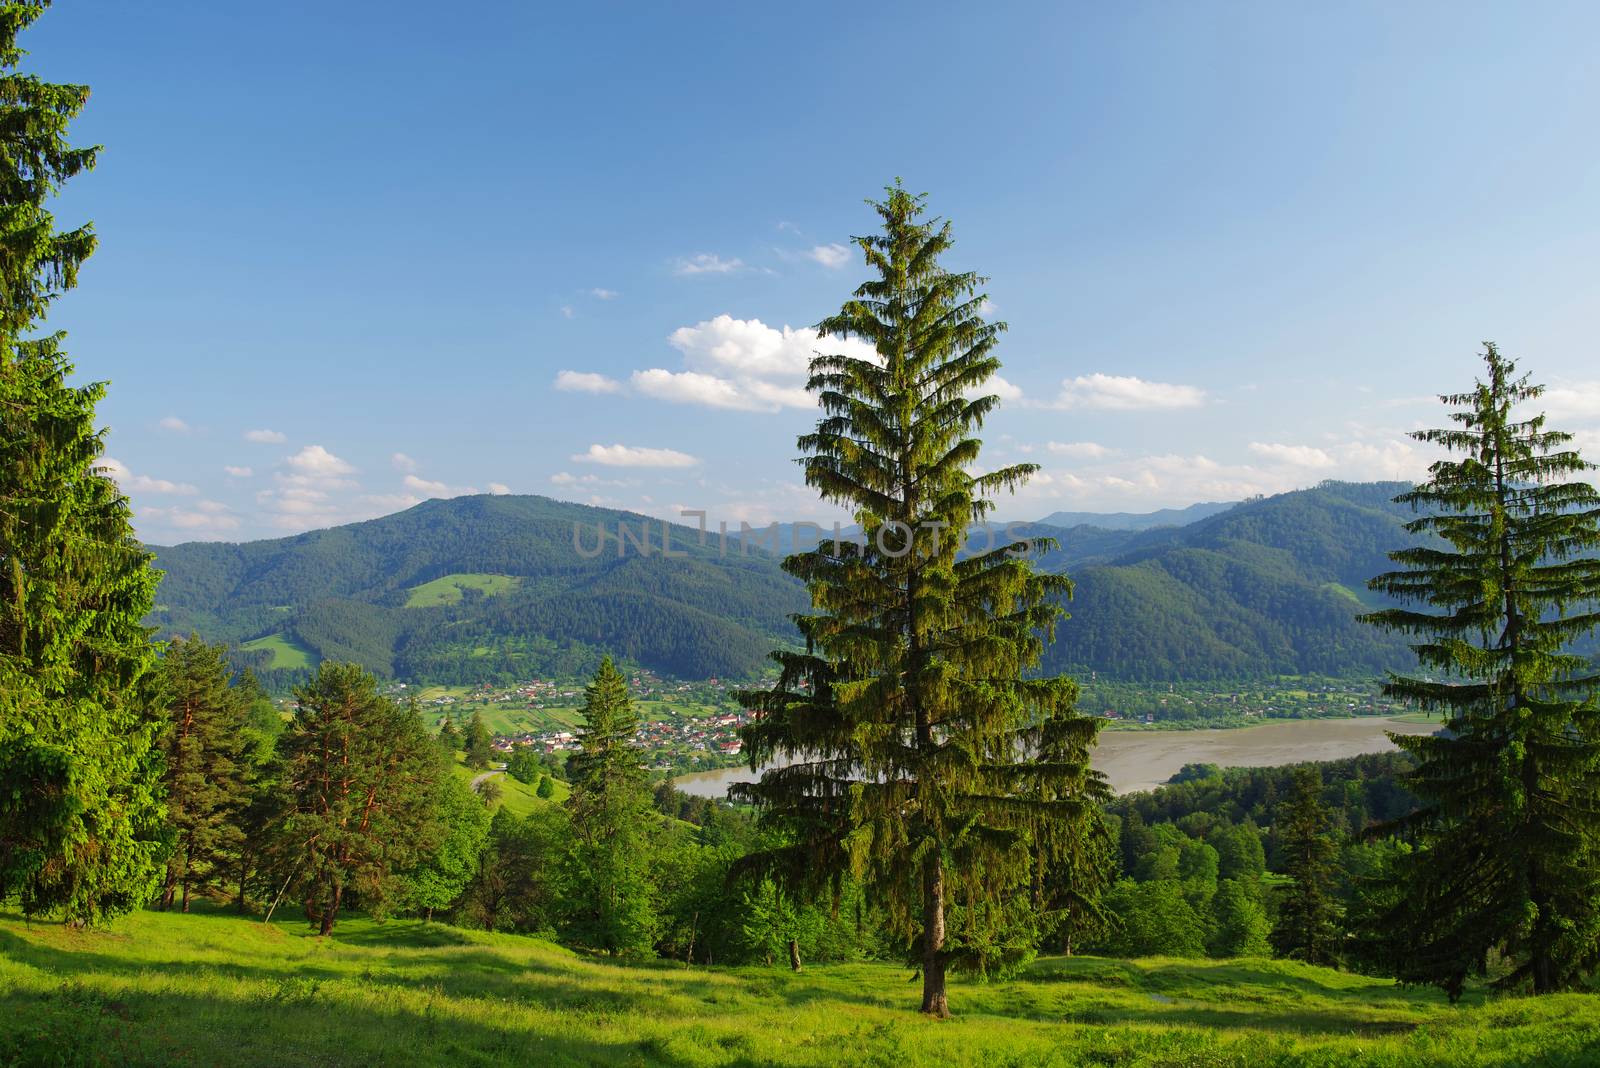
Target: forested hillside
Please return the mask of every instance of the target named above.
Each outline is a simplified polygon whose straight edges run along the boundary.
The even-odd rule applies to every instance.
[[[1147,681],[1225,678],[1278,674],[1370,674],[1412,663],[1404,642],[1358,623],[1356,614],[1380,603],[1366,590],[1366,580],[1389,567],[1385,554],[1409,541],[1402,527],[1410,512],[1391,501],[1404,485],[1327,483],[1315,488],[1251,501],[1189,525],[1136,533],[1118,543],[1099,530],[1081,527],[1057,533],[1062,548],[1045,560],[1048,567],[1068,569],[1077,582],[1076,596],[1046,663],[1053,669],[1090,668],[1120,678]]]
[[[164,635],[191,631],[244,646],[241,656],[270,685],[283,683],[317,659],[351,659],[380,674],[448,683],[468,683],[592,671],[602,647],[665,673],[682,677],[745,676],[758,670],[774,640],[787,638],[787,616],[804,604],[799,586],[782,573],[775,558],[757,549],[719,553],[715,540],[702,547],[695,529],[673,526],[670,558],[661,557],[662,523],[642,516],[528,496],[476,496],[428,502],[380,519],[274,540],[238,544],[196,543],[156,549],[158,566],[166,572],[153,622]],[[648,526],[651,556],[644,557],[634,540],[619,554],[618,523],[636,540]]]
[[[535,674],[577,675],[594,670],[601,648],[669,675],[746,677],[761,670],[772,644],[794,640],[788,616],[804,606],[803,591],[761,546],[701,544],[695,528],[673,526],[671,559],[660,555],[661,521],[541,497],[479,496],[427,502],[394,516],[281,539],[239,544],[193,543],[155,550],[165,574],[153,623],[165,634],[190,632],[244,646],[236,655],[274,687],[299,676],[320,659],[353,659],[381,675],[448,684],[509,681]],[[1233,678],[1279,674],[1371,674],[1410,663],[1404,643],[1356,621],[1358,611],[1376,604],[1364,581],[1386,567],[1385,552],[1404,543],[1406,510],[1391,503],[1401,484],[1331,484],[1240,504],[1186,525],[1136,529],[1029,524],[1025,531],[1058,540],[1042,567],[1071,574],[1078,589],[1046,667],[1088,670],[1137,681]],[[633,542],[618,553],[618,522],[635,538],[648,522],[653,553],[644,557]],[[573,546],[576,524],[583,553]]]

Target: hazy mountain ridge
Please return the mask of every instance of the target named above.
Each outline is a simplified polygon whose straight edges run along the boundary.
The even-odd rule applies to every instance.
[[[703,546],[696,528],[672,525],[673,558],[660,555],[660,519],[529,496],[479,496],[432,501],[381,519],[273,540],[233,544],[195,543],[155,549],[164,578],[153,623],[164,635],[195,630],[208,637],[256,646],[239,655],[279,684],[289,679],[283,647],[301,650],[309,662],[328,657],[357,660],[381,674],[438,682],[472,682],[582,670],[606,650],[678,677],[747,676],[761,669],[772,646],[794,641],[789,615],[805,608],[805,594],[772,553],[731,540],[724,553],[714,532]],[[1363,604],[1376,605],[1364,582],[1386,566],[1384,554],[1408,540],[1401,527],[1410,512],[1390,502],[1403,484],[1331,484],[1224,507],[1181,526],[1111,529],[1090,525],[1023,524],[1023,533],[1056,539],[1040,566],[1072,574],[1078,589],[1046,666],[1097,670],[1119,677],[1156,681],[1301,673],[1372,673],[1411,662],[1405,645],[1355,620]],[[406,607],[412,587],[450,576],[465,576],[458,602],[428,607]],[[648,526],[653,553],[645,558],[632,542],[619,556],[616,537],[619,521],[635,539]],[[472,575],[517,577],[491,594],[472,587]]]

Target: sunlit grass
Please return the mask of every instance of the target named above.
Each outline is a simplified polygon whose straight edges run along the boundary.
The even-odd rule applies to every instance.
[[[628,966],[587,958],[546,942],[407,921],[342,920],[333,938],[320,940],[296,917],[267,925],[210,911],[190,916],[137,913],[100,932],[0,918],[0,1063],[269,1065],[292,1064],[915,1065],[1252,1065],[1589,1065],[1600,1061],[1600,1009],[1591,995],[1485,1001],[1481,995],[1455,1008],[1431,991],[1407,991],[1372,979],[1284,962],[1045,959],[1016,981],[953,984],[955,1019],[939,1024],[915,1014],[917,989],[905,969],[888,963],[809,967],[797,975],[783,968],[691,969],[664,963]]]

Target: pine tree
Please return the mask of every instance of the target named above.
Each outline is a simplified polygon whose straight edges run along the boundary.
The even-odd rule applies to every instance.
[[[791,843],[760,859],[797,897],[834,892],[846,870],[860,873],[923,980],[923,1012],[947,1016],[946,973],[951,965],[981,971],[1013,963],[1026,949],[1012,926],[1029,919],[1030,850],[1077,839],[1049,828],[1091,817],[1095,805],[1085,764],[1099,723],[1073,711],[1077,686],[1065,677],[1023,678],[1038,662],[1072,586],[1064,576],[1036,574],[1026,553],[1044,544],[999,544],[962,555],[961,535],[990,512],[995,495],[1025,482],[1034,464],[973,475],[982,443],[974,436],[999,399],[982,391],[1000,366],[992,351],[1004,326],[983,321],[979,276],[945,270],[939,259],[953,244],[949,224],[923,218],[924,200],[895,184],[875,206],[883,232],[855,239],[873,276],[819,331],[823,336],[860,339],[875,348],[876,358],[822,353],[812,360],[809,384],[824,412],[814,431],[799,440],[806,481],[827,499],[851,509],[864,534],[860,542],[826,540],[812,552],[791,555],[783,566],[809,586],[813,611],[796,619],[806,649],[773,654],[781,673],[774,689],[743,695],[757,720],[743,732],[751,765],[782,764],[739,792],[762,808],[764,825]]]
[[[447,714],[442,721],[438,730],[438,738],[440,743],[447,752],[453,753],[462,747],[461,733],[456,728],[451,718]]]
[[[474,710],[467,726],[464,739],[465,761],[469,768],[480,769],[487,767],[493,757],[492,738],[479,712]]]
[[[231,669],[223,646],[206,644],[192,634],[189,639],[171,642],[162,660],[160,673],[168,720],[164,733],[164,781],[168,818],[174,837],[159,907],[169,909],[181,890],[181,909],[187,913],[192,893],[216,891],[235,866],[244,837],[241,814],[249,799],[250,741],[245,731],[250,695],[230,685]]]
[[[1408,605],[1371,614],[1372,623],[1413,636],[1423,676],[1394,676],[1385,692],[1444,713],[1444,734],[1394,739],[1420,763],[1406,785],[1423,801],[1419,812],[1396,826],[1416,838],[1417,851],[1395,861],[1401,895],[1373,932],[1399,980],[1439,985],[1457,998],[1469,973],[1483,974],[1492,951],[1513,962],[1500,985],[1529,984],[1537,994],[1571,987],[1592,971],[1600,954],[1600,737],[1595,695],[1600,680],[1570,645],[1600,625],[1600,497],[1590,485],[1566,479],[1594,468],[1570,448],[1571,435],[1547,429],[1544,414],[1521,418],[1515,412],[1543,393],[1491,344],[1485,345],[1486,376],[1469,392],[1442,397],[1456,426],[1413,435],[1451,454],[1433,465],[1427,482],[1398,498],[1422,512],[1407,528],[1431,541],[1390,555],[1402,569],[1376,577],[1371,585]]]
[[[62,333],[36,334],[52,301],[75,284],[79,267],[96,246],[90,227],[58,232],[45,204],[68,179],[93,166],[97,149],[72,148],[65,129],[88,100],[87,86],[49,84],[16,69],[24,54],[16,38],[49,5],[36,2],[0,4],[0,127],[5,131],[0,163],[0,898],[15,893],[28,913],[59,908],[72,923],[92,922],[135,906],[151,894],[160,873],[159,773],[153,745],[160,718],[150,688],[154,655],[141,619],[151,610],[158,575],[133,534],[127,502],[97,465],[104,449],[94,415],[104,384],[70,386]]]
[[[449,773],[440,750],[415,712],[378,695],[375,679],[355,664],[322,663],[315,678],[295,693],[299,709],[282,743],[284,775],[291,801],[284,833],[295,855],[295,870],[307,917],[325,935],[331,932],[348,890],[359,890],[364,908],[378,909],[395,894],[397,874],[411,868],[436,845],[442,828],[436,797],[437,781]]]
[[[651,947],[656,921],[647,874],[650,849],[646,831],[657,822],[640,756],[632,741],[638,724],[623,677],[607,656],[586,691],[583,721],[579,729],[579,749],[568,761],[572,792],[566,803],[576,842],[573,870],[573,909],[568,921],[571,935],[584,944],[615,954],[644,952]]]
[[[1321,798],[1322,779],[1315,768],[1296,768],[1292,793],[1279,821],[1280,850],[1286,873],[1292,881],[1280,905],[1271,941],[1276,955],[1332,968],[1339,962],[1338,908],[1333,893],[1333,863],[1337,848],[1332,838],[1329,813]]]

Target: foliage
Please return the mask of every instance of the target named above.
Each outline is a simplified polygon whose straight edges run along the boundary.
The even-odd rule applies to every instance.
[[[1298,769],[1293,790],[1280,821],[1281,854],[1284,859],[1284,870],[1291,880],[1290,889],[1281,902],[1272,933],[1273,946],[1278,955],[1330,967],[1338,962],[1339,933],[1337,907],[1332,896],[1333,866],[1337,848],[1329,833],[1328,815],[1320,800],[1321,779],[1314,769]]]
[[[87,86],[48,83],[16,69],[24,54],[16,37],[42,13],[45,3],[0,4],[0,118],[6,150],[0,154],[0,899],[16,893],[29,913],[57,910],[76,923],[95,922],[132,908],[148,896],[158,875],[161,850],[159,771],[154,742],[158,722],[149,685],[154,656],[141,621],[152,609],[157,576],[134,536],[127,503],[99,463],[104,448],[94,409],[105,392],[103,383],[73,387],[60,333],[35,335],[56,297],[71,287],[97,241],[88,226],[60,232],[46,203],[66,181],[94,165],[97,150],[70,147],[65,130],[89,98]]]
[[[587,689],[582,722],[578,733],[579,749],[568,763],[572,792],[566,803],[574,836],[570,879],[574,889],[566,918],[568,934],[580,943],[614,955],[647,953],[654,942],[656,919],[648,876],[647,831],[656,822],[638,751],[631,744],[639,723],[632,709],[625,681],[607,656]]]
[[[480,770],[488,766],[493,756],[492,739],[480,713],[474,710],[464,733],[463,743],[466,765],[471,768]]]
[[[284,834],[297,856],[297,883],[308,918],[324,935],[331,931],[348,890],[356,890],[367,909],[380,910],[401,890],[396,877],[435,850],[442,827],[436,805],[440,779],[449,775],[443,755],[414,712],[377,694],[375,679],[355,665],[323,663],[314,680],[296,692],[298,711],[282,743],[289,811]]]
[[[428,917],[451,908],[477,873],[490,826],[491,816],[481,795],[476,795],[454,776],[444,775],[438,781],[435,788],[432,816],[443,828],[435,847],[420,858],[420,862],[403,876],[402,900],[407,908],[422,912]]]
[[[170,908],[181,891],[181,909],[188,911],[191,894],[217,891],[234,867],[244,839],[241,810],[249,801],[254,768],[255,738],[245,729],[254,693],[232,685],[225,646],[207,644],[193,636],[170,644],[161,660],[160,680],[167,719],[163,732],[165,800],[173,838],[159,907]]]
[[[1024,464],[974,476],[981,444],[973,435],[1000,400],[981,391],[1000,366],[992,351],[1004,326],[983,321],[979,277],[945,270],[939,259],[952,245],[950,225],[921,220],[924,200],[895,185],[876,205],[883,232],[855,239],[873,276],[819,331],[822,336],[865,340],[878,358],[821,353],[811,361],[809,385],[824,412],[814,432],[799,439],[807,484],[854,512],[863,541],[830,541],[786,559],[783,567],[808,585],[813,612],[796,617],[806,650],[773,654],[782,674],[774,688],[745,695],[758,720],[742,732],[752,769],[778,759],[784,766],[737,790],[762,808],[766,826],[784,843],[752,861],[749,870],[775,878],[801,900],[834,891],[846,871],[859,875],[924,979],[923,1011],[946,1015],[945,975],[949,965],[983,971],[1015,964],[1032,951],[1030,940],[1014,931],[1032,874],[1029,849],[1055,846],[1054,823],[1089,819],[1097,777],[1086,761],[1098,724],[1073,712],[1075,685],[1067,677],[1021,677],[1036,666],[1071,587],[1065,577],[1036,573],[1021,543],[961,557],[955,536],[989,512],[994,494],[1019,486],[1036,468]],[[1051,759],[1029,760],[1023,754],[1049,750]]]
[[[1449,453],[1430,468],[1430,480],[1398,498],[1424,512],[1408,529],[1435,537],[1439,545],[1392,552],[1399,569],[1377,576],[1371,585],[1407,604],[1371,615],[1372,622],[1411,637],[1423,674],[1393,677],[1388,692],[1445,712],[1446,734],[1394,740],[1419,761],[1408,785],[1424,802],[1399,828],[1414,836],[1418,849],[1396,863],[1402,894],[1369,934],[1385,943],[1390,967],[1404,981],[1437,983],[1457,997],[1469,973],[1482,973],[1492,952],[1513,962],[1499,982],[1546,993],[1580,984],[1600,960],[1600,741],[1595,721],[1598,676],[1572,646],[1600,623],[1600,496],[1589,484],[1568,480],[1594,468],[1571,448],[1572,435],[1548,429],[1543,414],[1520,418],[1516,412],[1543,393],[1491,344],[1485,345],[1485,376],[1468,392],[1444,397],[1454,427],[1415,432],[1414,436]]]

